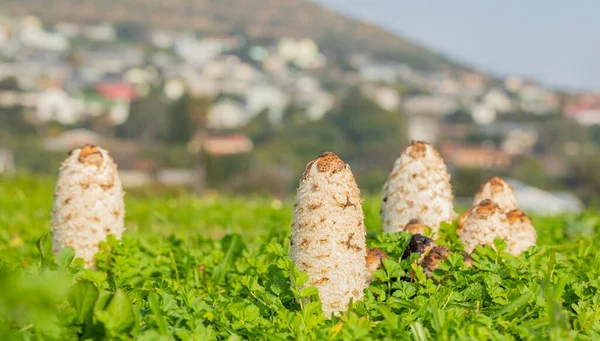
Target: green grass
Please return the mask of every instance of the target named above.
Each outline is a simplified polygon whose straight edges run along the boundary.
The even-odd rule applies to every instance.
[[[344,315],[328,320],[322,315],[317,298],[311,290],[298,291],[290,285],[290,278],[301,283],[307,276],[298,272],[288,258],[289,234],[293,203],[260,198],[196,197],[185,195],[126,195],[126,232],[121,243],[108,240],[97,255],[97,270],[84,270],[69,249],[52,256],[49,235],[53,182],[46,179],[20,177],[0,180],[0,333],[3,339],[44,340],[241,340],[431,340],[540,340],[600,340],[600,218],[596,212],[534,219],[539,245],[517,258],[488,247],[478,248],[474,255],[474,268],[465,267],[459,255],[453,255],[436,271],[433,279],[427,279],[420,268],[407,260],[398,260],[408,240],[407,234],[380,234],[378,198],[366,198],[364,205],[370,246],[380,247],[391,256],[366,292],[364,301],[355,303]],[[443,227],[443,242],[457,252],[461,247],[451,225]],[[311,296],[312,303],[300,305],[303,296]],[[411,272],[415,276],[412,281],[404,280]]]

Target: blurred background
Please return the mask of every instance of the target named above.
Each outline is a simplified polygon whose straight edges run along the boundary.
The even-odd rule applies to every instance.
[[[452,2],[415,1],[285,0],[89,0],[3,0],[0,9],[0,173],[10,177],[20,173],[55,175],[67,151],[92,142],[112,151],[127,191],[149,188],[153,191],[183,190],[198,193],[260,194],[283,198],[293,193],[306,163],[324,151],[334,151],[350,164],[364,193],[377,195],[395,159],[412,138],[435,144],[447,162],[458,201],[471,197],[491,174],[506,177],[515,188],[521,206],[527,210],[554,213],[579,210],[592,203],[600,188],[600,50],[595,43],[600,37],[600,24],[593,16],[600,8],[595,1],[582,1],[575,9],[554,1]]]

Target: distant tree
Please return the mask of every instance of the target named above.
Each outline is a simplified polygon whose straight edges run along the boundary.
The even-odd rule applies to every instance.
[[[346,145],[344,136],[339,127],[326,120],[318,121],[307,121],[297,121],[291,124],[287,124],[277,131],[276,135],[270,142],[272,147],[276,143],[287,145],[291,153],[297,158],[305,162],[314,158],[321,153],[325,151],[330,151],[343,155]]]
[[[130,108],[130,114],[128,120],[123,124],[117,128],[117,135],[128,138],[139,139],[148,144],[167,140],[168,132],[170,127],[169,120],[168,105],[162,94],[162,86],[153,86],[147,95],[132,102]]]
[[[259,145],[263,145],[273,137],[273,128],[270,123],[268,119],[268,111],[264,110],[251,120],[247,125],[242,128],[242,132],[248,135],[248,137],[252,140],[254,144]]]
[[[171,143],[187,143],[193,135],[195,127],[195,125],[191,117],[191,114],[189,109],[191,105],[191,97],[186,93],[173,104],[171,111],[169,121],[169,129],[167,133],[167,141]]]
[[[32,134],[36,132],[35,127],[26,122],[24,115],[23,108],[20,106],[13,106],[11,107],[0,107],[0,132],[19,134]],[[18,85],[17,79],[13,77],[9,77],[4,79],[0,80],[0,92],[4,91],[19,92],[21,91]]]
[[[512,175],[513,177],[530,185],[542,188],[549,189],[557,187],[555,179],[551,179],[546,173],[543,164],[538,159],[533,156],[529,156],[521,159],[513,166]]]
[[[480,185],[493,175],[504,176],[504,174],[495,173],[490,170],[487,170],[479,168],[456,168],[452,170],[451,182],[455,196],[456,197],[471,198],[476,194],[479,189]]]
[[[371,100],[363,96],[358,89],[352,89],[343,100],[339,112],[332,114],[327,117],[342,133],[346,137],[347,145],[353,148],[355,147],[359,149],[363,146],[376,143],[404,145],[408,142],[407,133],[407,125],[405,116],[398,112],[392,112],[384,110]]]
[[[123,40],[136,42],[140,41],[144,41],[147,39],[148,29],[145,25],[139,23],[127,22],[120,22],[122,23],[117,23],[115,27],[118,38]]]
[[[591,140],[595,145],[600,146],[600,125],[593,125],[589,128],[590,138]]]
[[[600,193],[600,172],[597,171],[600,169],[600,157],[596,155],[587,155],[573,158],[569,161],[572,167],[572,175],[567,180],[567,184],[571,187],[576,189],[577,193],[581,199],[587,202],[598,198],[598,193]]]
[[[536,147],[536,151],[547,153],[562,153],[566,142],[573,142],[582,145],[590,141],[590,131],[583,126],[579,124],[574,120],[562,117],[557,118],[549,121],[539,123],[538,130],[539,138]]]
[[[448,122],[457,123],[472,123],[474,122],[471,114],[468,110],[464,108],[461,108],[446,116],[444,120]]]

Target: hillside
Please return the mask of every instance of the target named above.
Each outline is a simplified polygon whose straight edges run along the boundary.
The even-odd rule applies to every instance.
[[[301,0],[248,0],[243,2],[234,0],[105,0],[84,1],[78,0],[4,0],[2,11],[15,15],[36,15],[49,22],[61,20],[77,22],[94,22],[105,21],[119,23],[135,23],[150,27],[180,30],[194,29],[206,33],[227,33],[235,31],[243,31],[254,38],[299,37],[310,37],[333,49],[345,51],[369,51],[377,55],[406,62],[417,68],[434,69],[451,65],[444,58],[408,40],[397,36],[377,26],[341,15],[312,2]]]

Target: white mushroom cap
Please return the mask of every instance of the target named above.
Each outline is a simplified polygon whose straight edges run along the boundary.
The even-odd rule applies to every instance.
[[[72,151],[69,156],[61,165],[57,184],[55,189],[52,213],[52,227],[53,249],[55,253],[66,247],[72,247],[75,251],[76,256],[83,258],[87,266],[92,266],[94,262],[94,255],[98,251],[100,242],[105,240],[108,234],[113,234],[119,240],[124,230],[124,212],[123,193],[116,165],[109,153],[105,150],[93,145],[86,145],[85,147]]]
[[[485,183],[481,185],[479,191],[475,196],[473,205],[476,205],[485,199],[489,199],[495,202],[500,208],[506,212],[518,208],[514,189],[504,180],[499,177],[492,177]]]
[[[507,213],[507,218],[511,228],[511,232],[507,242],[508,246],[508,250],[507,251],[516,256],[520,255],[524,251],[531,246],[536,245],[537,233],[531,222],[531,220],[525,213],[518,209],[516,209]]]
[[[366,231],[359,190],[349,166],[333,153],[324,153],[308,164],[300,181],[292,223],[290,257],[299,269],[307,273],[309,278],[308,286],[314,286],[318,289],[324,312],[326,316],[346,310],[350,299],[356,301],[362,299],[365,286],[366,256]]]
[[[493,242],[495,238],[501,238],[508,241],[510,233],[510,226],[507,218],[503,211],[499,208],[497,204],[491,200],[487,199],[473,207],[459,219],[457,234],[462,242],[466,252],[471,253],[477,245],[488,245],[493,247]]]
[[[450,222],[457,217],[454,209],[452,189],[450,183],[450,176],[447,171],[446,165],[435,148],[427,143],[419,141],[413,141],[410,146],[405,149],[395,163],[383,187],[381,215],[384,232],[397,232],[402,231],[412,218],[420,218],[423,224],[432,228],[435,234],[438,230],[441,222]]]

